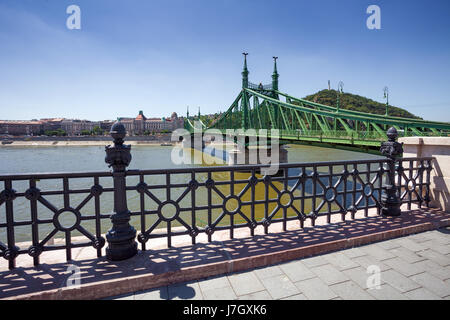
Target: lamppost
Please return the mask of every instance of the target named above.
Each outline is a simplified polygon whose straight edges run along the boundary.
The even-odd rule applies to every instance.
[[[340,106],[340,96],[343,92],[343,88],[344,84],[341,80],[338,84],[337,97],[337,112],[339,112]]]
[[[384,97],[386,100],[386,107],[385,116],[388,116],[388,112],[389,102],[389,91],[387,86],[385,86],[383,90],[384,92]]]
[[[120,121],[116,121],[111,128],[110,133],[114,141],[114,146],[107,145],[105,149],[106,153],[105,161],[109,166],[113,168],[114,198],[114,212],[111,217],[112,227],[106,235],[108,245],[106,252],[107,259],[115,261],[127,259],[137,254],[136,230],[129,224],[130,218],[130,212],[127,207],[126,188],[126,168],[129,164],[132,158],[130,150],[132,146],[123,144],[126,133],[125,127]]]
[[[338,84],[337,97],[337,108],[336,113],[339,113],[340,105],[340,96],[343,92],[343,88],[344,84],[341,80]],[[337,130],[337,120],[335,116],[334,121],[334,126],[336,132]]]

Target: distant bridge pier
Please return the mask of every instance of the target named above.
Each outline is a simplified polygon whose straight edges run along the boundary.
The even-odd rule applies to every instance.
[[[203,135],[198,135],[190,134],[192,135],[180,137],[181,143],[183,148],[189,148],[196,149],[202,151],[205,147],[205,142],[203,139]]]
[[[228,165],[244,165],[278,163],[288,163],[288,150],[282,145],[246,146],[246,147],[238,145],[236,148],[228,151]]]

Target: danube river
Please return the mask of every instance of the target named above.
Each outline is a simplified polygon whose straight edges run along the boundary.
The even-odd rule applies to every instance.
[[[33,147],[4,147],[0,148],[0,175],[30,173],[65,172],[110,171],[104,161],[105,155],[104,147],[97,146]],[[326,148],[307,146],[291,145],[287,148],[289,163],[305,162],[351,160],[380,158],[378,156],[369,154]],[[172,163],[171,158],[172,147],[154,146],[132,146],[132,159],[129,169],[154,169],[179,168],[180,166]],[[14,221],[30,221],[30,202],[22,197],[18,197],[14,202]],[[43,191],[62,190],[62,180],[52,180],[38,181],[36,186]],[[70,190],[89,188],[93,185],[93,178],[70,179]],[[140,211],[140,195],[135,191],[127,191],[128,204],[130,211]],[[15,228],[16,242],[30,241],[30,226],[21,226]],[[112,193],[104,193],[101,197],[101,212],[106,214],[112,212]],[[54,213],[42,205],[38,203],[38,218],[43,219],[51,219]],[[50,195],[44,197],[59,209],[63,207],[63,196]],[[70,207],[75,207],[86,198],[86,194],[71,194],[70,199]],[[94,210],[94,201],[90,200],[80,211],[82,215],[92,215]],[[41,240],[55,227],[51,224],[40,226],[39,233]],[[17,192],[24,192],[28,187],[28,182],[14,182],[13,187]],[[197,221],[200,228],[206,224],[206,212],[199,212]],[[199,190],[196,201],[200,204],[206,204],[206,195]],[[104,188],[112,186],[112,178],[101,178],[100,183]],[[187,183],[188,176],[174,177],[172,183]],[[93,233],[95,229],[92,221],[83,221],[85,228]],[[145,199],[146,210],[154,210],[156,205],[149,199]],[[1,205],[0,210],[0,223],[5,223],[5,205]],[[0,241],[6,243],[6,228],[0,228]],[[138,184],[137,177],[129,177],[126,184],[130,186]],[[173,199],[183,193],[186,188],[173,189]],[[188,194],[179,205],[189,206],[190,200]],[[133,225],[139,230],[139,216],[132,218]],[[110,227],[109,221],[104,220],[102,232],[107,231]],[[154,191],[154,195],[165,197],[165,190]],[[263,188],[257,189],[257,198],[264,196]],[[148,216],[147,228],[155,221]],[[161,182],[164,183],[164,176],[154,177]],[[183,219],[190,223],[189,214]],[[213,178],[219,181],[222,176],[218,175]],[[157,228],[165,227],[165,223],[157,226]],[[4,185],[0,185],[0,190],[3,190]],[[214,212],[215,217],[221,213]],[[153,182],[145,180],[149,185]],[[75,231],[72,235],[80,235]],[[195,179],[202,180],[201,176]],[[68,221],[68,226],[73,222]],[[223,190],[225,194],[228,190]]]

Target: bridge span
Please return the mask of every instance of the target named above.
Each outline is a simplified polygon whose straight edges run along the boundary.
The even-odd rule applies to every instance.
[[[385,115],[367,113],[340,108],[339,100],[342,89],[338,91],[336,99],[336,107],[325,105],[294,97],[279,91],[279,75],[277,69],[277,57],[274,57],[274,67],[271,84],[254,84],[249,81],[246,54],[244,54],[244,65],[242,73],[242,89],[228,109],[208,127],[201,122],[202,130],[211,129],[218,129],[225,134],[227,129],[255,129],[278,130],[276,137],[283,143],[297,143],[364,151],[377,153],[382,141],[386,140],[386,130],[390,127],[396,128],[400,137],[419,136],[450,136],[450,123],[392,116],[388,115],[388,103]],[[185,128],[192,132],[194,131],[194,121],[200,120],[200,115],[191,118],[188,114],[185,123]]]

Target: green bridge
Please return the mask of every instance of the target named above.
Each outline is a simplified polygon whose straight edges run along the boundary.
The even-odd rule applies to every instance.
[[[228,109],[207,128],[200,120],[200,114],[196,117],[187,117],[185,121],[185,129],[194,132],[194,121],[199,121],[203,130],[210,129],[220,129],[224,135],[227,129],[279,129],[278,135],[271,137],[280,139],[280,143],[296,143],[335,147],[345,149],[361,149],[368,152],[379,149],[381,142],[386,140],[386,130],[390,127],[395,127],[401,136],[450,136],[450,123],[428,121],[417,119],[388,116],[389,105],[387,101],[385,115],[365,113],[351,110],[341,109],[339,105],[339,96],[342,91],[341,86],[336,101],[336,107],[329,106],[294,97],[279,91],[278,86],[279,75],[277,71],[277,57],[274,57],[274,67],[271,84],[266,85],[249,83],[246,53],[244,53],[244,65],[242,73],[242,90]]]

